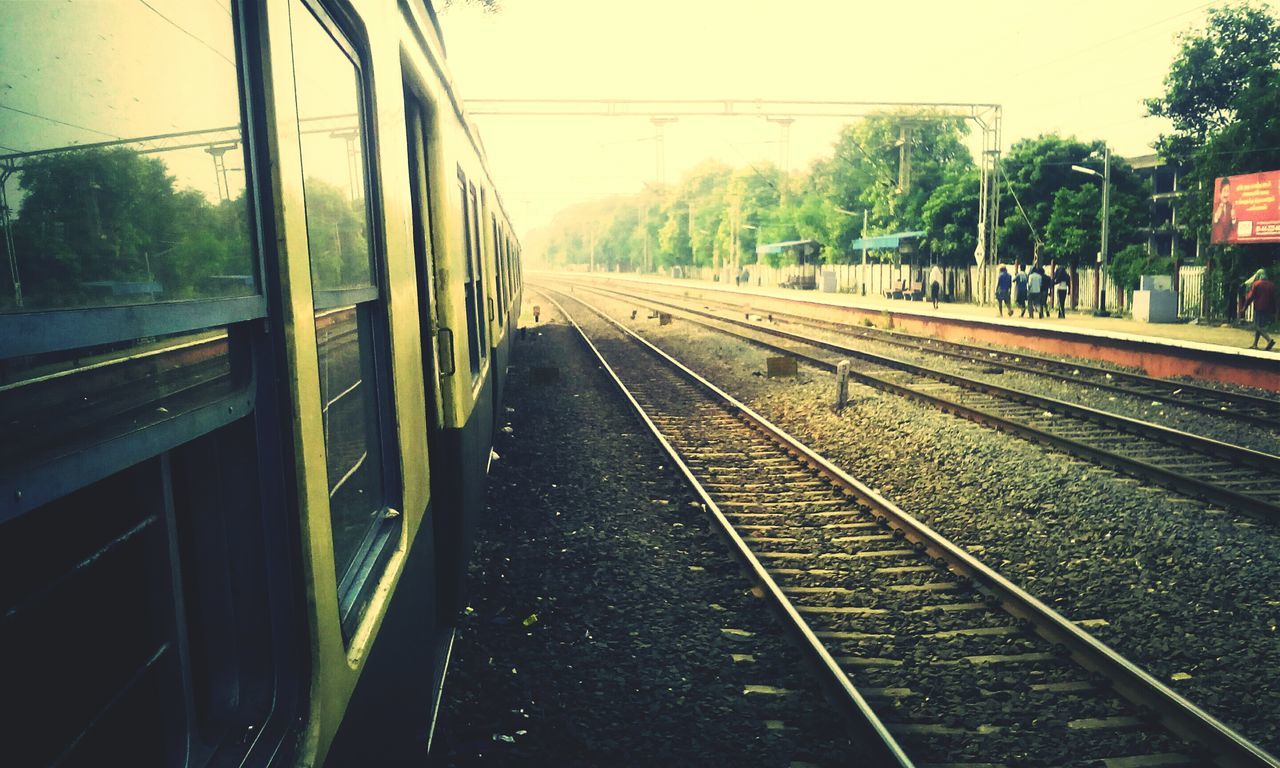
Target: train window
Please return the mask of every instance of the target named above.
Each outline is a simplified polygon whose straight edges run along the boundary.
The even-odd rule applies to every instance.
[[[503,299],[501,257],[502,244],[501,235],[496,216],[491,214],[491,220],[493,251],[493,263],[495,272],[494,279],[498,322],[501,326]]]
[[[267,557],[262,540],[254,429],[250,419],[242,419],[159,457],[144,461],[9,523],[0,537],[0,615],[4,615],[5,651],[25,661],[7,671],[6,694],[20,699],[30,722],[41,726],[16,732],[6,742],[6,758],[14,765],[205,764],[215,751],[243,753],[246,728],[259,728],[270,713],[275,685],[271,644]]]
[[[174,300],[253,295],[259,288],[251,242],[233,24],[227,9],[215,3],[92,3],[6,2],[1,23],[0,72],[4,72],[4,108],[0,113],[0,224],[4,265],[0,270],[0,312],[147,304]]]
[[[477,329],[478,324],[480,293],[478,289],[478,275],[474,253],[476,249],[472,223],[473,217],[474,190],[469,185],[463,172],[459,169],[459,180],[463,213],[465,276],[464,287],[465,307],[468,329],[468,351],[470,368],[473,378],[479,376],[481,361],[480,338]]]
[[[0,421],[11,434],[24,434],[24,440],[0,441],[0,466],[11,467],[24,463],[43,464],[63,454],[81,450],[109,435],[130,432],[165,421],[231,395],[248,385],[249,371],[237,362],[233,372],[230,336],[223,328],[156,338],[148,341],[76,349],[37,356],[11,372],[0,363]]]
[[[387,512],[395,462],[387,458],[387,426],[386,355],[384,318],[369,237],[369,217],[366,199],[366,144],[363,132],[361,79],[357,56],[338,32],[296,0],[292,11],[294,64],[298,73],[296,93],[302,147],[305,205],[316,314],[315,320],[334,554],[344,631],[353,631],[383,563],[392,550],[400,520]]]
[[[485,305],[486,293],[484,282],[484,265],[481,215],[483,208],[483,192],[478,193],[473,184],[469,188],[472,213],[470,220],[472,229],[472,241],[474,245],[471,255],[475,285],[474,291],[477,297],[478,307],[475,330],[478,338],[480,357],[487,357],[488,347],[488,325]]]

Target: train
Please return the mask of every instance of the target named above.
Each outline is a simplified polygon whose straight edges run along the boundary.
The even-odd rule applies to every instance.
[[[428,0],[161,0],[78,4],[38,0],[5,7],[0,65],[6,80],[0,111],[0,215],[5,263],[0,276],[0,645],[4,658],[1,762],[7,766],[281,766],[420,765],[426,762],[465,589],[468,554],[485,498],[523,290],[521,250],[476,130],[453,83],[437,13]]]

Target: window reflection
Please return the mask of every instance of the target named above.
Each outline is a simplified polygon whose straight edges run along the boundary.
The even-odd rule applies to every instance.
[[[365,167],[358,111],[360,102],[358,74],[353,63],[329,34],[299,2],[293,8],[294,55],[298,73],[296,90],[303,159],[306,215],[313,281],[317,291],[373,285],[373,275],[368,243],[364,182]]]
[[[253,294],[257,289],[249,240],[242,141],[232,19],[226,1],[199,3],[165,0],[136,3],[74,3],[36,0],[5,4],[0,29],[0,228],[4,267],[0,269],[0,312],[110,305]]]
[[[383,515],[387,498],[379,416],[379,353],[383,349],[376,320],[382,305],[375,292],[363,291],[364,303],[352,304],[334,289],[375,287],[364,194],[365,150],[360,124],[360,80],[354,57],[299,0],[294,0],[291,10],[297,101],[302,148],[305,206],[316,315],[316,327],[334,555],[342,606],[357,605],[369,581],[364,577],[381,553],[378,544],[389,530]],[[348,614],[343,608],[344,628],[358,618],[359,607]]]
[[[105,345],[0,362],[0,434],[24,436],[21,440],[0,440],[0,469],[66,454],[123,433],[165,421],[231,394],[244,384],[233,379],[230,343],[226,331],[215,329],[157,338],[144,343]]]
[[[367,533],[380,517],[382,496],[381,461],[378,450],[376,413],[373,409],[373,381],[362,362],[361,337],[368,338],[367,322],[361,322],[359,308],[352,306],[324,313],[316,318],[321,388],[335,560],[340,578],[354,559]]]

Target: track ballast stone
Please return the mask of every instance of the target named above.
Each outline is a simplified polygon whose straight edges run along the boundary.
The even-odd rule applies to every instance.
[[[469,607],[460,630],[436,736],[435,759],[443,765],[600,766],[730,765],[787,767],[794,761],[824,766],[846,765],[852,750],[796,652],[784,641],[778,624],[750,587],[692,495],[647,431],[566,325],[545,323],[532,329],[514,349],[505,418],[491,478],[488,516],[481,527],[471,573]],[[558,366],[559,381],[538,384],[530,376],[531,366]]]
[[[801,365],[797,378],[767,379],[764,350],[681,321],[663,327],[641,315],[631,326],[908,511],[970,551],[1072,620],[1102,620],[1089,631],[1171,687],[1274,754],[1280,748],[1280,630],[1280,597],[1273,578],[1280,570],[1280,529],[1243,518],[1159,487],[1150,487],[1117,473],[894,396],[850,384],[850,406],[838,415],[833,411],[834,383],[832,376]],[[597,301],[625,318],[633,304]]]

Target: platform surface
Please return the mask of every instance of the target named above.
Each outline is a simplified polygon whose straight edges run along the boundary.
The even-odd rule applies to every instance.
[[[1018,317],[1018,308],[1014,306],[1014,316],[998,316],[995,307],[966,303],[941,303],[936,310],[929,301],[911,301],[850,293],[826,293],[819,291],[747,286],[737,287],[707,280],[670,278],[620,273],[573,274],[574,277],[628,280],[691,288],[726,291],[772,298],[806,301],[904,315],[945,318],[1048,330],[1080,332],[1117,339],[1138,340],[1187,348],[1213,348],[1214,353],[1234,352],[1243,356],[1273,359],[1280,355],[1280,345],[1270,352],[1250,349],[1254,334],[1251,326],[1184,322],[1167,324],[1141,322],[1125,317],[1097,317],[1085,312],[1069,312],[1060,320],[1054,313],[1042,320]]]

